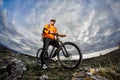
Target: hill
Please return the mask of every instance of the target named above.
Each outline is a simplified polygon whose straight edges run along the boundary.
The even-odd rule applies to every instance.
[[[118,49],[116,50],[111,52],[105,55],[101,55],[101,56],[89,59],[84,60],[83,63],[82,67],[88,67],[89,66],[95,68],[102,68],[103,70],[103,74],[102,75],[111,79],[112,80],[120,80],[120,66],[119,68],[120,64],[120,49]]]
[[[107,66],[111,66],[109,65],[114,66],[120,66],[120,49],[118,49],[116,50],[111,52],[105,55],[101,55],[101,56],[89,59],[83,60],[85,61],[83,63],[90,64],[88,65],[99,66],[97,65],[101,66],[100,65],[104,67]],[[83,64],[83,65],[84,65],[85,64]]]
[[[20,79],[27,80],[42,80],[40,79],[47,80],[82,80],[80,79],[89,80],[108,80],[120,80],[120,67],[119,69],[120,63],[120,49],[113,51],[105,55],[101,55],[100,57],[93,58],[84,60],[81,66],[77,69],[70,70],[61,68],[57,62],[53,64],[55,65],[54,66],[48,70],[42,70],[39,68],[39,64],[36,63],[36,61],[35,57],[30,56],[22,54],[18,54],[10,50],[5,48],[1,48],[0,53],[0,80],[13,79],[22,80]]]

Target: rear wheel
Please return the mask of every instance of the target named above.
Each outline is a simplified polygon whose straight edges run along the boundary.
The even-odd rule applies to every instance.
[[[82,56],[81,52],[79,48],[75,43],[71,42],[67,42],[63,43],[63,44],[58,50],[58,54],[59,52],[58,57],[58,61],[60,62],[61,66],[63,66],[65,68],[70,69],[77,68],[82,61]]]
[[[39,65],[41,62],[41,57],[42,49],[44,48],[39,48],[41,49],[38,49],[36,56],[36,60]],[[45,55],[44,53],[43,56],[42,56],[44,60],[44,61],[47,65],[50,61],[50,59],[48,55],[48,51]]]
[[[41,63],[41,58],[40,60],[41,53],[43,48],[39,48],[41,49],[38,49],[36,56],[36,59],[37,63]]]

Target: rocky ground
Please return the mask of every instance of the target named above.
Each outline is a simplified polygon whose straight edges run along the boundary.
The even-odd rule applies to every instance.
[[[5,48],[1,48],[3,49],[0,49],[0,80],[120,80],[120,50],[117,50],[110,53],[104,56],[101,55],[100,57],[84,60],[82,65],[77,69],[70,70],[66,69],[61,68],[57,62],[52,65],[54,66],[46,70],[41,70],[39,66],[36,62],[36,59],[33,57],[21,54],[17,54]]]

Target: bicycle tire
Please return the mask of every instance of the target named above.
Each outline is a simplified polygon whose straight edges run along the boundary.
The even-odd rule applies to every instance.
[[[39,48],[41,49],[38,49],[36,56],[36,59],[37,63],[41,63],[41,53],[43,48]],[[45,64],[46,63],[47,65],[50,60],[48,56],[48,52],[47,54],[43,54],[43,56],[42,56],[44,60]]]
[[[80,50],[79,45],[78,47],[75,43],[71,42],[66,42],[64,43],[59,47],[57,56],[58,58],[58,60],[62,67],[69,69],[71,69],[78,68],[78,67],[82,62],[82,54]],[[60,55],[61,55],[60,51],[62,50],[63,46],[65,46],[68,45],[72,46],[78,51],[79,59],[75,61],[77,61],[77,63],[73,66],[68,66],[63,63],[64,60],[61,60]],[[72,61],[71,60],[71,62],[72,62]]]
[[[40,50],[41,52],[43,48],[39,48],[41,49],[38,49],[36,56],[36,60],[38,64],[40,61],[40,56],[41,54]]]

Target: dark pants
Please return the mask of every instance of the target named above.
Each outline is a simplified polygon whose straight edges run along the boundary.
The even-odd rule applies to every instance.
[[[59,46],[59,45],[58,41],[48,38],[44,38],[43,41],[43,49],[41,55],[41,63],[42,65],[45,64],[44,57],[45,59],[44,55],[48,52],[47,51],[50,45],[54,46],[58,48]]]

